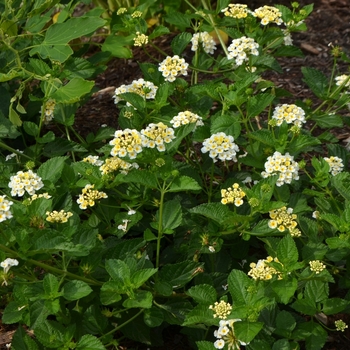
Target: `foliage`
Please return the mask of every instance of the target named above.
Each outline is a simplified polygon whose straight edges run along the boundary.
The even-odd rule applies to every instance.
[[[349,152],[330,131],[349,123],[343,115],[350,103],[348,76],[336,77],[339,60],[350,61],[337,47],[331,48],[335,64],[328,75],[308,66],[302,69],[305,82],[317,98],[317,102],[295,100],[292,104],[279,108],[289,93],[262,77],[268,69],[285,75],[275,57],[301,55],[301,51],[290,44],[290,33],[306,29],[304,20],[312,11],[312,5],[301,8],[295,2],[292,9],[276,5],[283,23],[262,23],[260,18],[249,13],[242,19],[229,15],[229,1],[220,0],[213,9],[203,0],[196,9],[188,2],[170,2],[162,9],[161,1],[140,1],[140,5],[121,7],[118,1],[98,4],[76,16],[80,3],[6,1],[1,5],[0,114],[0,189],[0,247],[3,324],[18,324],[12,343],[12,349],[116,349],[126,338],[152,346],[162,345],[160,333],[165,327],[181,327],[190,344],[200,349],[231,348],[246,344],[246,349],[297,349],[302,341],[308,350],[322,348],[331,329],[323,322],[326,317],[349,312],[350,294],[341,295],[338,290],[349,288],[350,227]],[[149,38],[140,45],[147,51],[148,44],[157,47],[155,38],[175,32],[168,55],[182,55],[193,43],[193,34],[207,32],[208,48],[200,40],[190,53],[192,60],[183,64],[180,58],[173,59],[175,71],[163,60],[161,72],[157,62],[140,62],[144,80],[118,94],[120,131],[105,126],[85,138],[73,129],[75,112],[93,92],[94,80],[112,57],[131,58],[135,38],[142,34]],[[252,44],[241,57],[228,43],[236,39]],[[45,123],[54,123],[64,130],[65,138],[45,129]],[[107,35],[101,45],[96,38],[100,32]],[[220,44],[216,54],[209,53],[215,42]],[[90,55],[90,45],[98,46],[97,53]],[[34,336],[29,336],[24,329],[32,329]],[[180,11],[179,3],[188,10]]]

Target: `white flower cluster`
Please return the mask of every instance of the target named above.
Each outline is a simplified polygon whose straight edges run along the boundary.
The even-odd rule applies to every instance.
[[[175,128],[192,123],[196,123],[196,126],[203,126],[204,124],[201,117],[187,110],[188,111],[180,112],[178,115],[174,116],[170,122],[173,126]]]
[[[13,203],[12,201],[7,200],[5,195],[1,196],[0,197],[0,222],[2,222],[8,219],[12,218],[12,213],[10,212],[10,208]]]
[[[276,107],[273,113],[272,118],[276,120],[277,120],[277,126],[280,126],[285,120],[287,124],[295,123],[293,124],[299,127],[299,128],[303,125],[301,124],[306,122],[305,117],[305,113],[303,109],[299,107],[294,104],[284,104]]]
[[[101,199],[104,198],[108,198],[107,194],[105,192],[99,191],[94,189],[94,185],[88,184],[82,189],[82,192],[77,200],[77,204],[78,203],[80,208],[84,210],[89,206],[94,206],[96,201]]]
[[[187,75],[187,71],[188,65],[183,58],[181,58],[177,55],[176,55],[172,57],[168,56],[159,64],[158,70],[163,73],[162,74],[166,81],[172,82],[175,81],[176,77],[180,75]]]
[[[130,159],[135,159],[138,153],[142,152],[142,141],[140,132],[135,129],[128,129],[128,128],[124,130],[117,130],[114,135],[114,139],[109,142],[110,145],[114,146],[111,151],[111,155],[115,157],[116,156],[122,158],[128,155]]]
[[[342,172],[343,168],[344,168],[343,161],[341,158],[334,156],[330,156],[332,157],[325,157],[324,160],[329,164],[330,168],[329,172],[334,176]]]
[[[350,76],[348,75],[342,74],[344,75],[337,76],[335,79],[337,87],[338,86],[340,86],[345,83],[344,87],[350,87]]]
[[[142,46],[147,44],[148,42],[148,36],[144,35],[146,34],[141,34],[140,32],[136,32],[136,37],[134,37],[134,46]]]
[[[209,152],[209,156],[216,162],[217,158],[222,161],[229,160],[237,161],[236,155],[239,150],[238,146],[234,143],[234,139],[231,135],[227,135],[222,132],[214,134],[209,138],[204,140],[201,150],[202,153],[206,153]]]
[[[192,45],[191,50],[193,51],[197,51],[199,43],[201,43],[205,52],[209,54],[214,54],[214,50],[216,50],[216,44],[213,38],[209,33],[205,31],[206,32],[197,33],[193,34],[191,41]]]
[[[223,12],[225,16],[235,18],[237,19],[246,18],[251,11],[248,9],[246,4],[241,4],[235,3],[237,4],[229,4],[229,6],[221,10],[221,12]]]
[[[165,143],[170,143],[175,137],[173,129],[168,127],[161,122],[156,124],[152,123],[147,126],[146,129],[141,130],[142,143],[142,147],[153,148],[157,147],[158,151],[162,152],[165,151]]]
[[[281,186],[286,183],[286,184],[290,184],[293,179],[298,181],[299,177],[298,173],[299,167],[298,163],[294,161],[294,157],[289,155],[289,152],[284,155],[276,151],[273,155],[269,157],[265,163],[265,170],[260,174],[265,178],[269,177],[273,175],[280,174],[276,184],[277,186]]]
[[[104,163],[103,162],[102,160],[99,160],[99,156],[95,156],[89,155],[86,157],[81,161],[89,163],[96,166],[100,166]]]
[[[228,320],[222,320],[220,321],[218,330],[214,331],[214,335],[217,339],[214,343],[214,347],[217,349],[223,349],[227,343],[229,349],[236,350],[240,350],[240,345],[246,346],[249,343],[245,343],[238,339],[235,334],[234,329],[234,323],[237,322],[241,321],[241,319],[232,319]]]
[[[40,112],[41,114],[43,111],[43,107],[44,109],[44,124],[48,124],[54,117],[54,111],[56,103],[56,101],[51,99],[49,99],[45,104],[45,105],[41,107]]]
[[[19,171],[16,175],[11,176],[10,181],[8,185],[11,190],[11,196],[23,196],[26,190],[30,195],[34,195],[36,191],[43,187],[44,185],[41,178],[31,170],[26,171],[28,172]]]
[[[283,22],[281,16],[282,18],[282,13],[276,7],[268,6],[264,6],[257,9],[252,13],[254,17],[259,17],[257,18],[261,19],[261,23],[262,25],[266,25],[270,23],[275,23],[280,26]]]
[[[231,44],[228,48],[229,53],[227,57],[229,59],[235,59],[235,61],[236,65],[240,66],[241,65],[245,62],[249,61],[249,55],[253,55],[258,56],[259,54],[258,50],[259,46],[259,44],[254,41],[254,39],[244,36],[238,39],[234,39]]]
[[[19,263],[16,259],[8,258],[6,259],[0,263],[0,265],[4,270],[5,273],[7,273],[11,267],[16,266],[18,266]]]
[[[292,46],[293,44],[293,40],[291,34],[291,32],[287,29],[282,29],[282,31],[284,35],[284,45],[288,46]]]
[[[138,94],[146,99],[154,99],[157,91],[158,87],[153,84],[152,82],[148,81],[146,81],[142,78],[141,78],[137,80],[134,80],[131,84],[127,85],[124,84],[117,88],[116,88],[114,96],[113,95],[115,104],[117,104],[124,99],[118,95],[129,92]],[[130,106],[130,103],[127,102],[127,105]]]
[[[129,163],[117,157],[112,157],[106,159],[104,164],[101,165],[99,169],[101,171],[102,175],[105,175],[119,170],[122,174],[127,174],[129,170],[133,168],[138,169],[138,166],[139,167],[137,163]]]

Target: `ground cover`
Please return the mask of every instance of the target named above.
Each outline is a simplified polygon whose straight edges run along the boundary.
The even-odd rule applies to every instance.
[[[12,342],[12,349],[209,349],[347,349],[350,302],[348,264],[350,243],[349,228],[349,75],[349,10],[345,1],[323,1],[311,6],[309,1],[276,5],[254,1],[237,7],[227,1],[174,2],[146,1],[135,7],[114,3],[82,4],[28,3],[18,11],[19,4],[6,2],[1,11],[1,128],[0,229],[2,345]]]

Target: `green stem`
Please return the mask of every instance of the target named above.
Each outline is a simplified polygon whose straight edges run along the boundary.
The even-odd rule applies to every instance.
[[[17,155],[28,159],[34,161],[34,159],[29,156],[24,154],[19,151],[14,149],[11,147],[0,141],[0,147],[5,149],[13,153],[17,154]],[[41,162],[37,161],[36,162],[36,163],[41,164]]]
[[[164,197],[166,192],[165,187],[165,181],[161,190],[160,204],[159,211],[158,234],[157,241],[156,260],[156,268],[160,267],[159,266],[160,252],[161,238],[162,240],[163,230],[162,221],[163,217],[164,201]]]
[[[26,259],[25,261],[29,263],[40,267],[44,269],[61,275],[65,275],[74,279],[83,281],[89,284],[101,286],[104,284],[101,282],[97,281],[78,275],[74,274],[70,272],[59,269],[41,262],[37,261],[33,259]],[[9,253],[13,256],[17,258],[21,258],[18,253],[4,245],[0,244],[0,250]]]

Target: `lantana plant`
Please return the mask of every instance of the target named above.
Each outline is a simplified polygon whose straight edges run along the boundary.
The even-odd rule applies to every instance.
[[[291,9],[280,5],[251,9],[246,5],[220,0],[213,9],[206,0],[199,7],[184,0],[185,12],[166,10],[157,26],[148,26],[145,14],[150,6],[146,0],[136,7],[118,7],[108,20],[102,19],[103,9],[95,7],[82,17],[73,17],[73,3],[57,7],[58,12],[46,11],[47,7],[20,8],[30,16],[26,19],[8,4],[1,16],[1,28],[8,33],[0,41],[5,50],[1,57],[10,59],[9,71],[0,73],[1,89],[7,99],[7,115],[1,107],[0,239],[2,323],[17,328],[12,340],[12,349],[119,349],[131,340],[151,347],[163,345],[161,333],[167,326],[186,335],[189,346],[201,350],[226,349],[299,349],[302,343],[307,350],[321,349],[331,331],[346,332],[350,304],[348,263],[350,255],[350,198],[349,149],[330,131],[349,123],[346,117],[350,103],[349,76],[339,70],[338,62],[350,60],[339,48],[333,47],[334,64],[326,74],[311,67],[302,67],[304,81],[315,95],[314,101],[301,101],[266,78],[268,71],[284,74],[277,57],[302,56],[302,52],[292,44],[293,32],[306,30],[305,19],[312,13],[312,4],[302,8],[294,1]],[[150,57],[149,62],[138,62],[143,76],[116,88],[113,99],[118,113],[119,130],[105,126],[85,138],[72,127],[76,110],[91,91],[95,74],[94,61],[113,56],[131,59],[133,46],[142,48]],[[90,60],[80,59],[81,51],[74,53],[69,40],[92,33],[106,25],[109,31],[98,55]],[[167,53],[157,46],[157,37],[167,35],[176,30]],[[64,128],[63,139],[45,130],[45,123],[54,123]],[[29,85],[34,89],[25,104],[24,91]],[[160,61],[151,55],[150,47],[164,56]],[[60,30],[70,33],[64,41]],[[18,38],[12,26],[22,31]]]

